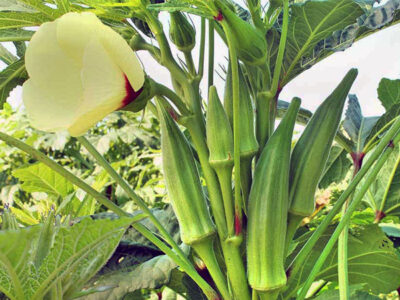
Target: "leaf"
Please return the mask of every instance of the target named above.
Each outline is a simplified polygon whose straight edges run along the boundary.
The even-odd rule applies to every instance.
[[[397,255],[393,244],[376,224],[356,227],[351,229],[349,233],[348,248],[348,272],[350,284],[365,284],[373,294],[388,293],[394,290],[399,286],[400,272],[400,259]],[[323,235],[310,253],[296,279],[299,287],[304,282],[330,237],[334,228],[330,227]],[[316,279],[330,281],[337,283],[337,244],[332,250],[331,254],[319,272]],[[290,257],[294,257],[309,237],[310,231],[295,241],[299,244],[296,250]]]
[[[312,112],[306,109],[302,108],[300,108],[298,113],[296,122],[301,124],[303,125],[307,124],[310,119],[312,116]],[[277,110],[277,114],[278,118],[282,118],[283,116],[286,112],[289,106],[289,102],[284,101],[282,100],[278,100]]]
[[[84,282],[89,280],[107,260],[114,250],[127,226],[133,222],[132,218],[122,218],[118,220],[101,220],[95,221],[87,218],[72,226],[61,226],[55,230],[56,234],[54,240],[53,246],[44,258],[39,266],[35,267],[32,253],[35,253],[40,234],[43,229],[41,225],[9,231],[0,231],[0,290],[10,298],[15,300],[36,299],[42,299],[53,284],[62,279],[62,290],[65,291],[73,285],[73,289],[80,289]]]
[[[352,164],[352,162],[348,159],[346,151],[341,147],[334,145],[331,150],[328,159],[323,175],[319,184],[319,188],[325,189],[329,187],[333,183],[338,183],[342,181],[346,176]]]
[[[167,255],[160,255],[135,267],[121,270],[111,273],[96,279],[95,287],[104,286],[111,286],[115,288],[106,291],[89,295],[84,300],[106,300],[117,300],[122,299],[127,294],[140,289],[152,289],[159,288],[168,283],[171,277],[171,273],[177,266]]]
[[[19,59],[15,56],[6,48],[1,44],[0,45],[0,60],[4,62],[4,63],[8,65],[18,60]]]
[[[69,194],[74,191],[74,186],[66,179],[45,165],[41,163],[37,163],[28,167],[20,169],[15,170],[12,172],[13,176],[19,179],[23,183],[21,187],[25,191],[30,193],[35,192],[44,192],[48,194],[48,196],[56,197],[56,198],[60,197],[64,198]]]
[[[47,16],[43,14],[38,13],[16,12],[0,12],[0,29],[14,28],[29,27],[38,26],[45,22],[53,20]]]
[[[189,3],[180,1],[178,0],[170,0],[170,1],[162,3],[152,4],[148,5],[146,9],[157,11],[165,11],[172,12],[179,11],[200,16],[207,18],[213,18],[212,14],[206,6],[202,7],[201,6],[197,7],[194,6]]]
[[[380,171],[375,181],[370,186],[368,192],[365,196],[364,201],[368,203],[376,212],[382,212],[386,215],[400,215],[400,153],[399,146],[397,145]]]
[[[17,41],[29,41],[34,33],[34,31],[30,31],[21,29],[0,29],[0,42]]]
[[[387,236],[396,238],[400,238],[400,224],[389,224],[391,223],[386,224],[384,223],[380,223],[379,225],[380,227]]]
[[[382,129],[386,126],[386,130],[387,130],[391,127],[387,127],[387,124],[395,118],[400,115],[400,103],[396,103],[398,104],[395,104],[387,111],[381,116],[379,118],[371,130],[371,131],[366,140],[366,141],[370,141],[374,136],[380,132],[380,134],[378,137],[382,136],[384,134],[385,130]],[[381,132],[379,131],[384,130]]]
[[[400,79],[396,80],[391,80],[383,77],[379,84],[378,91],[378,97],[384,107],[385,107],[386,111],[388,111],[393,105],[398,104],[400,103]]]
[[[365,291],[359,290],[363,288],[362,286],[358,285],[353,285],[349,287],[349,300],[380,300],[379,296],[372,295]],[[329,290],[322,293],[318,296],[312,299],[316,300],[335,300],[340,299],[339,289],[334,289],[336,290]]]
[[[366,10],[365,14],[358,18],[357,21],[343,29],[335,32],[329,37],[319,42],[310,54],[303,58],[303,64],[304,68],[308,68],[324,58],[337,51],[342,51],[350,47],[353,43],[355,41],[367,36],[378,29],[396,24],[399,18],[398,10],[400,9],[400,0],[389,0],[385,4],[372,8],[369,4],[371,3],[361,4]],[[372,2],[368,1],[356,0],[357,3],[364,2]]]
[[[10,93],[17,85],[21,85],[25,80],[27,76],[25,70],[24,59],[19,60],[12,63],[0,72],[0,109],[2,109],[3,105],[7,99]]]
[[[0,11],[7,11],[22,12],[26,12],[33,13],[37,12],[37,11],[33,9],[28,5],[26,5],[23,1],[15,0],[0,0]]]
[[[285,85],[305,68],[302,63],[302,58],[311,52],[318,43],[332,35],[335,31],[343,29],[347,26],[356,22],[357,18],[363,15],[363,11],[358,4],[351,0],[333,0],[319,1],[313,0],[291,5],[291,17],[289,23],[286,49],[284,63],[285,74],[281,84]]]
[[[363,117],[360,105],[356,96],[349,94],[349,103],[345,115],[345,119],[343,123],[343,127],[355,145],[353,148],[353,151],[358,153],[362,151],[365,144],[370,133],[372,129],[380,117]]]

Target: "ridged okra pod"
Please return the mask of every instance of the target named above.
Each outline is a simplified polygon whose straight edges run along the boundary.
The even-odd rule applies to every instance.
[[[358,73],[357,69],[351,69],[345,76],[336,88],[326,100],[322,103],[313,115],[295,146],[291,160],[290,183],[290,213],[296,215],[305,217],[311,215],[315,208],[314,196],[318,184],[320,180],[335,136],[339,125],[347,95]]]
[[[208,104],[206,125],[207,141],[209,152],[209,163],[215,171],[218,177],[220,183],[223,199],[228,232],[228,236],[232,236],[234,232],[234,215],[233,208],[232,185],[233,154],[234,150],[232,130],[229,121],[219,97],[215,86],[211,86],[209,90]]]
[[[205,196],[202,189],[197,168],[195,164],[193,155],[190,147],[188,141],[172,118],[166,111],[162,105],[158,104],[157,107],[160,120],[161,130],[161,146],[163,162],[163,169],[165,177],[168,194],[176,215],[179,222],[181,239],[186,244],[191,245],[202,240],[207,238],[216,232],[206,202]]]
[[[241,67],[239,64],[239,103],[240,117],[239,121],[240,133],[240,147],[241,169],[241,182],[244,199],[247,199],[251,183],[251,163],[253,158],[258,151],[259,147],[256,136],[255,129],[255,118],[254,111],[249,89],[246,82],[246,80]],[[232,83],[232,75],[230,63],[229,63],[226,81],[224,97],[224,107],[229,119],[231,126],[233,125],[233,106]]]
[[[301,100],[295,97],[291,103],[288,110],[276,130],[270,138],[261,154],[256,166],[249,199],[248,233],[247,242],[248,276],[250,285],[264,299],[273,299],[277,297],[280,289],[286,284],[286,276],[284,266],[285,239],[289,196],[289,178],[291,143],[293,131]]]
[[[217,287],[224,299],[229,299],[230,295],[226,281],[226,277],[221,270],[216,259],[213,246],[216,230],[211,218],[207,205],[206,199],[202,189],[198,172],[189,143],[175,122],[160,103],[156,103],[161,127],[161,146],[163,162],[163,169],[169,197],[180,226],[180,234],[182,241],[186,244],[191,245],[198,255],[204,262]]]

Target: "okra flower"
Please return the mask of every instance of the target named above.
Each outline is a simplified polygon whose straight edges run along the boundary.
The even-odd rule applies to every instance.
[[[63,130],[68,130],[72,136],[82,135],[91,127],[110,113],[131,103],[134,104],[143,89],[145,78],[143,70],[138,59],[135,54],[123,38],[103,23],[92,13],[68,13],[53,22],[44,23],[33,36],[27,48],[25,58],[26,68],[30,78],[23,84],[23,98],[32,126],[38,129],[51,132]]]

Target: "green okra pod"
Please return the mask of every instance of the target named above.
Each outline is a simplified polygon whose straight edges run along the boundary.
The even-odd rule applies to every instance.
[[[291,160],[290,183],[290,213],[296,215],[305,217],[311,215],[315,208],[314,195],[322,174],[335,136],[339,125],[347,95],[359,72],[355,69],[351,69],[331,94],[319,107],[313,115],[295,146]]]
[[[286,284],[286,276],[284,267],[285,251],[285,240],[289,194],[289,176],[292,135],[297,115],[301,102],[299,98],[293,98],[288,110],[276,130],[267,142],[256,165],[254,176],[249,198],[248,217],[247,255],[248,263],[248,277],[250,285],[261,295],[269,295],[268,299],[276,298],[280,289]]]
[[[160,121],[161,131],[161,146],[163,162],[163,168],[169,197],[180,225],[180,232],[182,241],[186,244],[191,245],[215,234],[215,227],[212,221],[201,185],[198,172],[189,143],[175,122],[160,103],[157,103],[157,108]]]

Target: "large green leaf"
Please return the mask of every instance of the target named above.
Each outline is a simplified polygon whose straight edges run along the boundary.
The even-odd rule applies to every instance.
[[[56,198],[60,197],[64,198],[69,194],[74,191],[74,186],[66,179],[45,165],[41,163],[37,163],[25,168],[15,170],[12,172],[13,176],[17,178],[22,182],[23,182],[22,187],[26,192],[44,192],[51,196],[56,197]]]
[[[8,65],[18,60],[18,58],[13,54],[5,47],[1,44],[0,45],[0,60],[4,62],[4,63]]]
[[[0,109],[2,109],[3,105],[7,99],[10,93],[17,85],[21,85],[26,79],[27,75],[25,70],[24,59],[19,60],[12,63],[0,72]]]
[[[400,215],[400,152],[398,144],[379,173],[374,183],[370,185],[368,192],[365,196],[364,200],[377,212],[382,212],[386,215]]]
[[[313,0],[295,4],[291,6],[291,17],[289,23],[287,42],[284,63],[284,77],[282,80],[282,86],[288,82],[305,68],[302,62],[303,57],[312,52],[318,42],[327,38],[332,35],[335,31],[344,29],[347,26],[356,22],[357,18],[364,13],[360,6],[352,0],[328,0],[324,1]]]
[[[347,156],[347,152],[341,147],[334,145],[331,150],[328,159],[323,175],[319,184],[319,188],[326,188],[333,183],[338,183],[342,181],[346,176],[352,164],[351,160]]]
[[[343,123],[343,127],[351,139],[354,143],[353,151],[359,153],[362,151],[365,144],[370,133],[377,121],[378,121],[379,117],[364,117],[362,114],[361,107],[356,96],[354,95],[349,95],[349,102],[348,107],[345,114],[345,119]]]
[[[349,234],[348,249],[348,271],[350,284],[365,284],[373,294],[388,293],[398,288],[400,284],[400,260],[392,243],[375,223],[364,227],[356,227],[350,230]],[[306,279],[329,239],[334,228],[330,228],[320,239],[308,256],[302,267],[296,280],[300,286]],[[322,279],[328,281],[337,282],[337,248],[335,246],[330,255],[318,274],[317,279]],[[295,241],[299,243],[291,257],[293,257],[307,240],[310,233],[307,233]]]
[[[351,46],[353,42],[367,36],[375,31],[382,29],[382,28],[396,24],[399,20],[400,0],[389,0],[384,4],[378,7],[372,7],[371,2],[373,1],[355,0],[366,10],[365,14],[358,18],[357,21],[343,29],[335,32],[329,37],[319,42],[312,52],[303,59],[303,65],[306,69],[331,54],[337,51],[342,51]],[[365,2],[364,4],[360,2]]]
[[[95,221],[87,218],[72,226],[62,226],[57,230],[52,247],[40,265],[35,267],[32,254],[36,249],[40,233],[43,226],[35,226],[16,230],[0,232],[0,291],[4,293],[12,300],[43,299],[48,290],[57,282],[61,282],[64,293],[68,288],[80,289],[84,282],[88,281],[109,258],[120,240],[126,228],[133,220],[128,218],[116,220],[101,220]]]
[[[38,26],[45,22],[53,20],[52,18],[40,13],[15,12],[0,12],[0,29],[15,28]]]
[[[32,36],[34,32],[32,31],[25,30],[21,29],[0,29],[0,42],[15,41],[29,41]]]
[[[365,291],[360,290],[364,287],[357,285],[351,285],[349,291],[349,300],[380,300],[379,296],[372,295]],[[317,297],[312,299],[317,300],[335,300],[340,299],[340,294],[338,289],[334,289],[336,290],[329,290],[322,293]]]
[[[23,1],[17,0],[0,0],[0,11],[7,11],[22,12],[26,12],[33,13],[37,12],[37,11],[28,5],[26,5]]]
[[[398,104],[400,103],[400,80],[392,80],[385,78],[384,78],[380,81],[378,89],[378,97],[384,107],[385,107],[386,111],[390,110],[390,109],[393,105]]]

